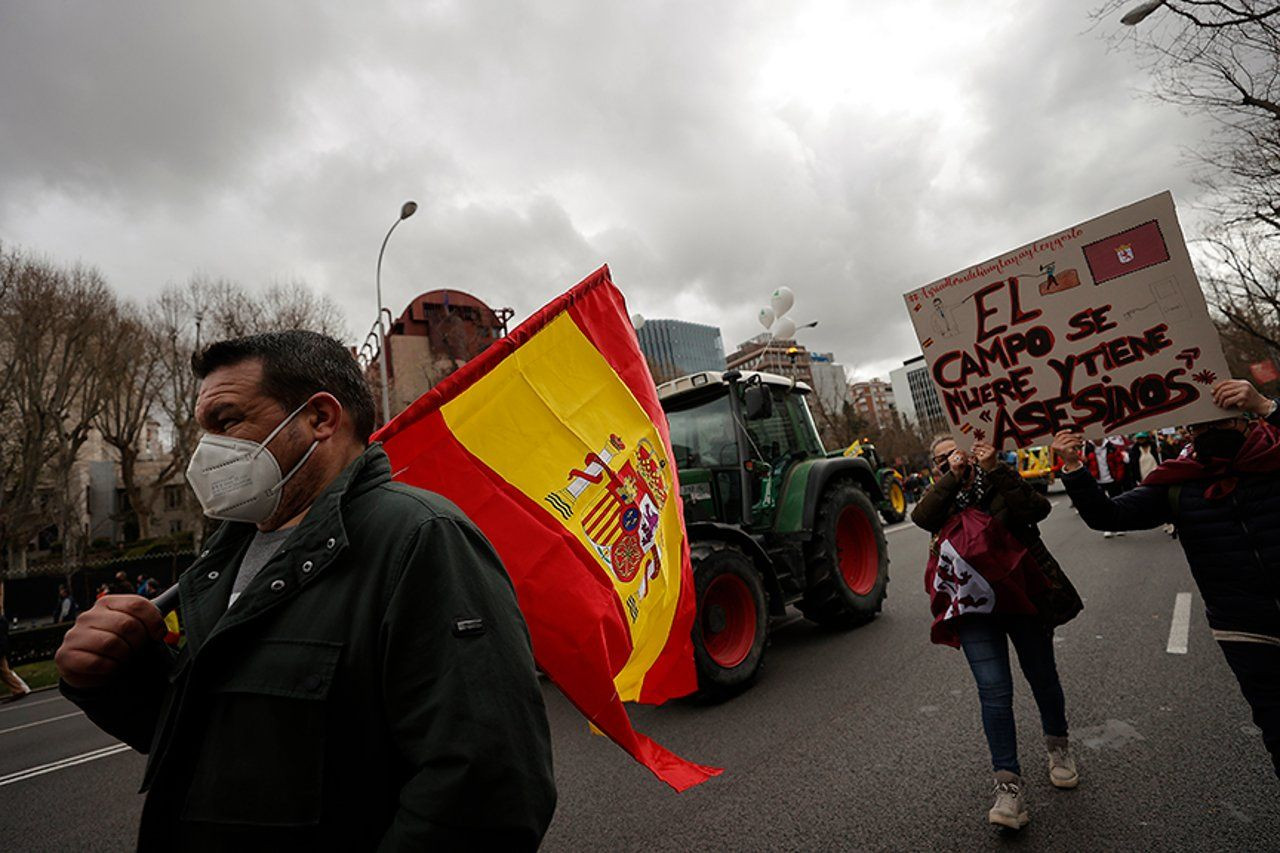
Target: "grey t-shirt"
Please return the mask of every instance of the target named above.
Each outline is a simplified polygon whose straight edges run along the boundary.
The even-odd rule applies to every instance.
[[[258,531],[250,543],[239,567],[228,602],[228,609],[234,604],[244,590],[278,551],[290,534],[294,531],[293,526],[266,532]]]

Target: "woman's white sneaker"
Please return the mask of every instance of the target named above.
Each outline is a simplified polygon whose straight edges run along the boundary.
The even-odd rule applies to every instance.
[[[1008,771],[1000,771],[996,773],[995,800],[988,814],[988,820],[990,824],[1016,830],[1025,827],[1030,819],[1022,783],[1020,777]]]
[[[1051,746],[1048,751],[1049,778],[1053,786],[1062,789],[1069,789],[1077,787],[1079,778],[1075,762],[1066,745],[1056,746]]]

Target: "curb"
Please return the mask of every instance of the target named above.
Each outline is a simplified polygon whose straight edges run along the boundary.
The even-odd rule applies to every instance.
[[[23,698],[46,692],[57,690],[58,684],[56,684],[33,688]],[[14,704],[23,700],[16,697],[13,694],[0,698],[0,705]]]

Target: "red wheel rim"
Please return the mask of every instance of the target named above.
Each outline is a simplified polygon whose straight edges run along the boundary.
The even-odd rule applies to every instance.
[[[856,595],[866,595],[870,593],[878,578],[879,555],[872,525],[863,513],[853,506],[846,506],[838,517],[835,534],[838,566],[846,584]]]
[[[754,643],[757,619],[756,604],[745,581],[735,575],[721,574],[714,578],[704,592],[700,624],[704,647],[714,662],[722,668],[732,668],[746,659]]]

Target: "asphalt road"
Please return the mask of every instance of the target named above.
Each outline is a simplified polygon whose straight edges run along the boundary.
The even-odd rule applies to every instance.
[[[884,614],[870,625],[847,633],[825,632],[798,620],[776,630],[761,681],[746,694],[716,707],[684,702],[633,711],[636,727],[689,759],[726,768],[723,776],[677,796],[586,725],[554,688],[546,686],[561,803],[543,849],[552,850],[1189,850],[1280,850],[1280,788],[1234,681],[1209,633],[1197,594],[1193,596],[1186,654],[1168,653],[1177,595],[1195,591],[1178,546],[1159,531],[1106,540],[1082,526],[1061,495],[1044,531],[1048,543],[1087,601],[1084,614],[1058,632],[1057,652],[1082,779],[1076,791],[1056,791],[1047,781],[1037,715],[1022,678],[1015,687],[1021,750],[1033,821],[1019,836],[1000,836],[985,824],[991,778],[974,685],[960,652],[928,644],[929,612],[922,581],[926,536],[904,525],[889,532],[893,581]],[[94,754],[114,743],[52,692],[0,708],[0,838],[6,850],[120,850],[130,848],[142,800],[136,795],[143,759],[129,752]]]

